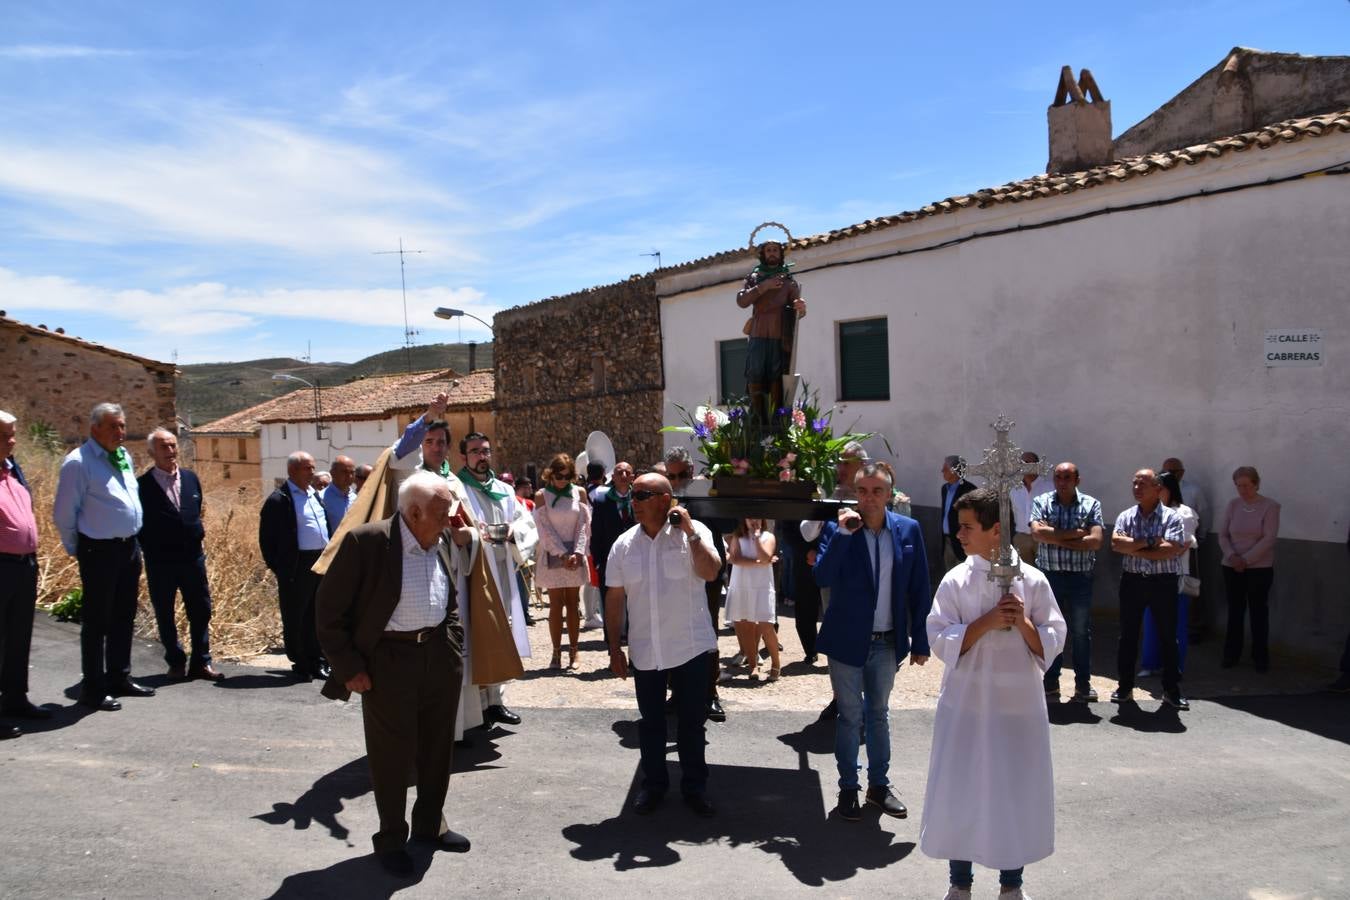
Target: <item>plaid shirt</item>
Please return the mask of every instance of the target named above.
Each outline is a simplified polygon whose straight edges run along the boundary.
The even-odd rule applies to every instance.
[[[1156,542],[1164,540],[1179,545],[1184,541],[1183,521],[1176,511],[1158,503],[1152,513],[1146,516],[1142,515],[1138,505],[1131,507],[1120,514],[1116,519],[1114,530],[1135,539],[1152,539]],[[1145,575],[1178,574],[1180,570],[1180,558],[1152,560],[1132,555],[1124,555],[1122,566],[1125,572]]]
[[[1059,501],[1057,492],[1051,491],[1039,495],[1034,499],[1030,518],[1032,522],[1042,522],[1058,530],[1090,529],[1094,526],[1104,526],[1100,502],[1094,498],[1075,490],[1075,502],[1071,505],[1064,505]],[[1096,553],[1090,550],[1073,550],[1050,544],[1037,542],[1036,566],[1043,571],[1090,573],[1094,570]]]

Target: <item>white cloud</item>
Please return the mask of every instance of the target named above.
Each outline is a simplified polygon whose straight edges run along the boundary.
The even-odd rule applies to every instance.
[[[386,246],[397,237],[448,260],[466,262],[476,258],[470,247],[439,223],[465,207],[444,189],[408,174],[398,162],[370,149],[309,135],[281,122],[198,110],[186,115],[167,141],[111,144],[85,135],[50,139],[28,136],[0,136],[0,190],[25,197],[34,209],[15,212],[30,230],[46,236],[113,244],[141,240],[187,243],[258,245],[316,257],[366,252]],[[50,206],[64,211],[63,218],[52,217]]]
[[[20,310],[26,317],[53,312],[92,313],[125,321],[129,327],[142,334],[167,337],[215,335],[223,346],[235,341],[229,333],[256,329],[270,319],[287,328],[295,327],[291,321],[376,327],[404,327],[402,294],[398,289],[310,288],[245,289],[209,282],[172,287],[157,291],[101,288],[59,276],[25,276],[0,267],[0,296],[16,316]],[[443,332],[432,311],[439,306],[463,309],[490,322],[497,308],[485,302],[483,293],[474,287],[431,287],[408,290],[407,307],[410,327]]]
[[[0,58],[24,60],[40,60],[103,57],[135,56],[134,51],[121,49],[103,48],[75,45],[45,44],[33,44],[31,45],[20,45],[0,46]]]

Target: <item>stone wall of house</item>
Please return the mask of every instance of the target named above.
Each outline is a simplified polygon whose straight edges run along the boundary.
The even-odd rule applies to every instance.
[[[25,328],[0,327],[0,354],[11,377],[0,391],[0,406],[17,416],[23,429],[38,421],[52,427],[69,446],[87,439],[89,410],[99,402],[117,402],[125,409],[129,440],[139,440],[160,424],[173,430],[176,416],[175,381],[172,366],[156,369],[134,359],[101,351],[55,335],[49,337]],[[141,448],[134,448],[142,459]]]
[[[661,407],[664,388],[659,306],[652,277],[636,275],[625,281],[500,312],[494,318],[494,350],[497,432],[494,437],[494,465],[500,470],[523,472],[530,463],[542,468],[555,452],[580,453],[591,430],[603,431],[612,439],[618,458],[631,461],[640,469],[658,459],[661,452]]]

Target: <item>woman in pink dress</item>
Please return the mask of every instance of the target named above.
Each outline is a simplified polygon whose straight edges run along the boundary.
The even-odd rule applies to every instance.
[[[542,475],[543,489],[536,493],[533,513],[539,537],[535,568],[535,581],[549,596],[549,625],[553,648],[551,668],[561,668],[561,641],[564,611],[566,615],[570,652],[569,669],[576,667],[579,653],[579,603],[581,587],[590,582],[586,559],[589,548],[591,511],[583,488],[574,484],[576,473],[574,460],[567,453],[556,454]]]

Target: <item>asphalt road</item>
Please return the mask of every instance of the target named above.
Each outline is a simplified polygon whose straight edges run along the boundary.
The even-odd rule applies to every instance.
[[[483,892],[536,897],[863,896],[938,898],[945,894],[946,863],[924,857],[916,846],[932,722],[930,710],[894,711],[892,777],[911,817],[846,823],[827,815],[835,800],[831,725],[814,725],[814,712],[753,711],[709,729],[710,790],[720,815],[704,821],[672,801],[648,819],[624,811],[637,770],[635,709],[525,709],[521,727],[476,733],[474,749],[458,752],[446,817],[474,842],[469,855],[418,853],[416,879],[399,883],[384,874],[368,851],[376,817],[365,766],[359,706],[333,703],[277,672],[227,664],[224,684],[166,684],[159,674],[141,679],[163,687],[155,698],[126,700],[118,713],[87,713],[72,704],[79,663],[76,629],[40,618],[33,644],[32,699],[59,709],[55,718],[0,746],[0,897],[444,897]],[[1246,898],[1350,898],[1350,697],[1306,694],[1195,701],[1189,714],[1158,713],[1153,702],[1124,717],[1109,705],[1057,708],[1052,729],[1057,781],[1057,853],[1027,870],[1027,892],[1041,898]],[[137,642],[136,673],[163,672],[157,648]],[[976,869],[976,896],[996,896],[996,873]]]

